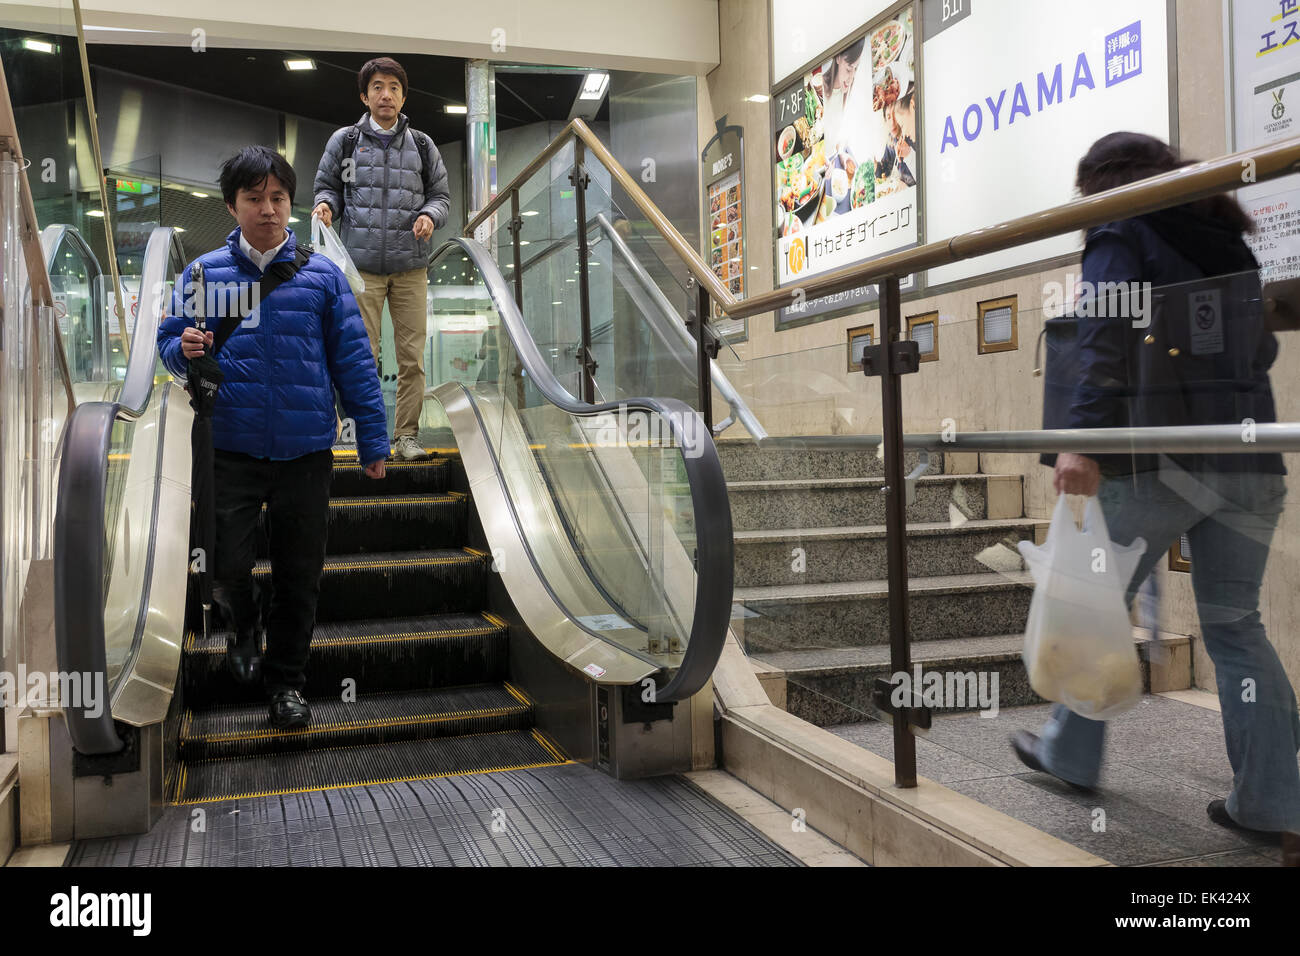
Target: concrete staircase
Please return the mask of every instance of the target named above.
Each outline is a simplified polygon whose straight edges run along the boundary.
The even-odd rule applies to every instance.
[[[731,499],[737,551],[734,624],[774,701],[819,726],[861,721],[876,678],[890,674],[884,500],[883,462],[868,451],[838,452],[787,446],[775,449],[728,441],[718,443]],[[1022,476],[978,474],[977,455],[930,455],[930,468],[916,482],[914,503],[908,509],[909,561],[913,660],[929,669],[998,672],[1000,706],[1037,703],[1020,659],[1021,636],[1032,594],[1032,581],[1015,546],[1020,539],[1043,540],[1049,521],[1023,517]],[[904,464],[910,473],[918,458],[911,453]]]

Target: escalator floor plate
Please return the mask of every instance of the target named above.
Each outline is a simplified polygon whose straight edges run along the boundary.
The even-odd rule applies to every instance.
[[[88,866],[800,866],[799,862],[745,821],[680,775],[621,782],[580,763],[561,766],[207,803],[202,806],[205,827],[195,827],[197,806],[170,806],[147,834],[81,841],[73,845],[67,866]]]
[[[246,757],[226,757],[181,763],[172,803],[181,804],[306,792],[310,791],[556,765],[568,762],[560,750],[535,728],[530,731],[519,730],[319,749]]]

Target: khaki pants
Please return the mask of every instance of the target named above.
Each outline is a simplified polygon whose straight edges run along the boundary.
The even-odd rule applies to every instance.
[[[377,367],[380,360],[380,344],[384,300],[387,299],[394,332],[394,347],[398,369],[396,408],[393,440],[405,435],[417,437],[425,387],[423,356],[427,332],[427,271],[422,268],[385,275],[358,270],[365,284],[365,291],[356,296],[363,317]]]

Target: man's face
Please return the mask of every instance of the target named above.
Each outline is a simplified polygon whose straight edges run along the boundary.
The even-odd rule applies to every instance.
[[[272,173],[265,180],[248,188],[238,189],[235,204],[227,207],[238,223],[243,235],[254,248],[263,252],[277,245],[285,236],[285,231],[291,209],[291,198],[285,186]]]
[[[377,73],[371,77],[366,92],[361,95],[362,100],[378,123],[386,126],[396,121],[405,99],[401,82],[393,74]]]

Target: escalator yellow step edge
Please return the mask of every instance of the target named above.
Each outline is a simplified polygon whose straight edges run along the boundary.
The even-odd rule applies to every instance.
[[[394,728],[423,722],[440,723],[461,719],[517,715],[525,711],[532,705],[522,703],[517,705],[456,711],[443,714],[426,714],[395,718],[382,718],[360,721],[341,721],[326,723],[313,723],[306,727],[284,730],[273,728],[206,735],[189,735],[183,732],[180,738],[183,743],[196,742],[210,743],[277,738],[309,737],[316,734],[327,733],[343,729],[363,729]],[[187,729],[191,712],[187,711]]]
[[[448,638],[474,636],[485,636],[495,633],[505,626],[505,622],[490,621],[494,626],[430,631],[401,632],[390,634],[360,635],[313,640],[311,646],[315,648],[377,643],[389,641],[404,641],[434,638]],[[221,646],[201,647],[196,646],[199,636],[197,631],[192,630],[187,633],[184,648],[188,652],[226,655],[226,648]],[[491,615],[482,615],[490,619]]]
[[[492,730],[460,735],[446,739],[463,739],[494,736],[505,734],[512,734],[521,732],[516,730]],[[316,754],[322,754],[355,749],[369,745],[353,743],[315,749],[309,752]],[[244,756],[236,755],[206,758],[189,762],[196,765],[209,764],[225,761],[248,759]],[[537,731],[534,727],[531,732],[535,735]]]
[[[336,508],[370,506],[389,504],[409,505],[434,503],[463,500],[468,496],[464,492],[451,491],[435,495],[358,497],[336,498],[330,500],[330,508]]]
[[[506,620],[493,613],[484,611],[486,612],[481,612],[481,616],[490,623],[499,628],[508,628],[509,624]]]
[[[558,758],[554,760],[514,765],[495,766],[465,771],[455,771],[343,783],[328,786],[282,789],[229,794],[222,794],[191,799],[169,801],[169,805],[180,806],[235,800],[288,795],[400,783],[492,773],[523,770],[572,764],[574,760]],[[183,764],[177,792],[183,792],[186,776]]]
[[[359,462],[355,462],[359,453],[354,449],[332,449],[334,459],[345,459],[341,462],[336,462],[336,467],[349,467],[353,464],[359,466]],[[414,461],[393,461],[387,462],[387,467],[417,466],[445,462],[444,458],[434,458]],[[428,455],[442,456],[459,454],[459,448],[424,448],[423,451]],[[347,460],[352,458],[353,462]]]
[[[356,560],[348,556],[338,556],[326,559],[323,570],[362,570],[388,568],[430,567],[463,563],[480,560],[481,555],[469,553],[469,549],[462,549],[468,553],[461,555],[444,557],[418,557],[377,561]],[[265,576],[271,574],[271,567],[267,566],[255,566],[252,573],[256,576]]]

